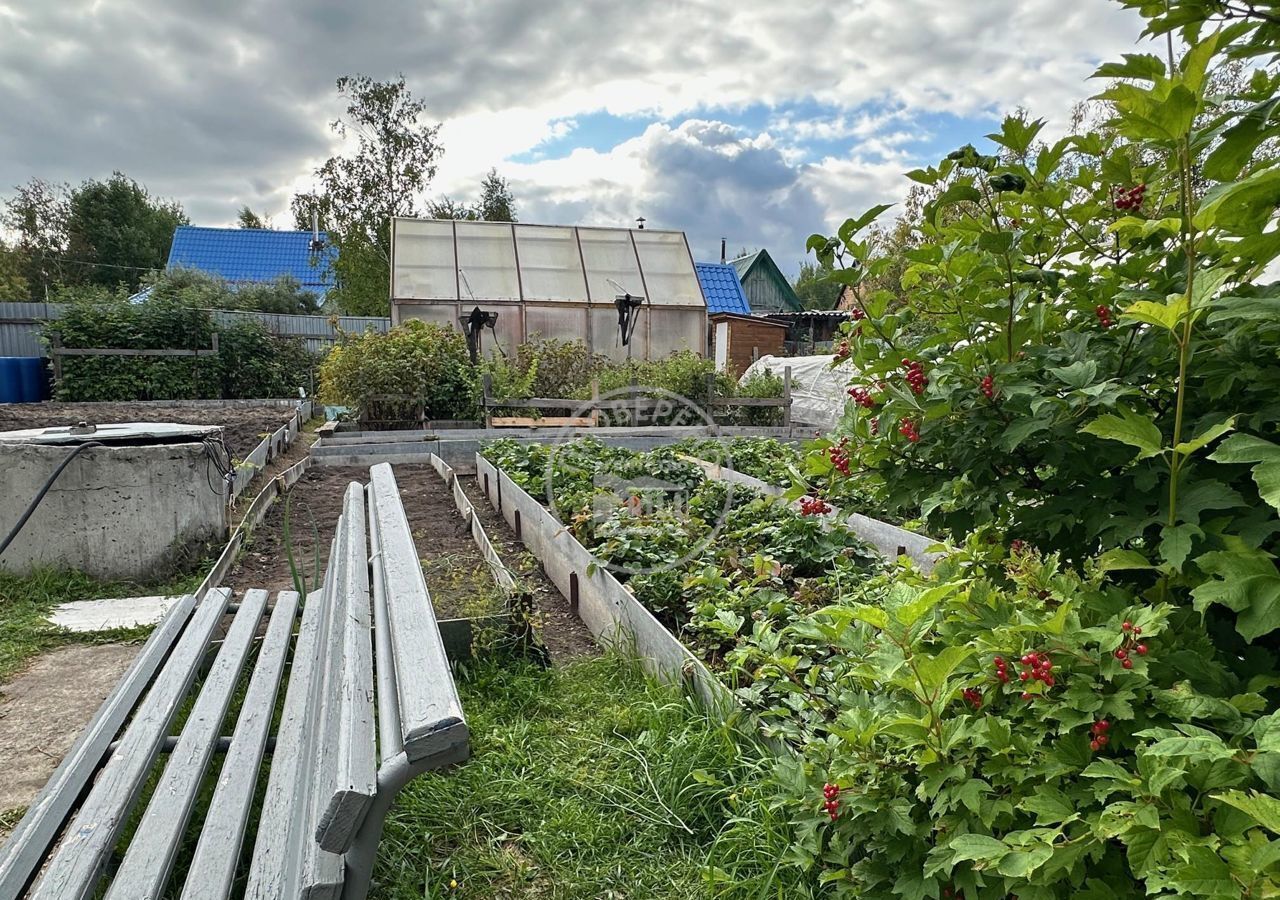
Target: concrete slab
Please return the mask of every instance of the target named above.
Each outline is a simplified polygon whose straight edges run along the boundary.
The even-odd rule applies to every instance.
[[[90,632],[157,624],[179,598],[164,596],[145,596],[69,602],[56,607],[50,619],[53,624],[75,632]]]

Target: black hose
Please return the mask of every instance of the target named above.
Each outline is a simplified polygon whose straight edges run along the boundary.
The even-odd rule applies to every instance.
[[[82,451],[91,447],[104,446],[101,442],[89,441],[77,445],[62,461],[48,478],[34,498],[0,545],[0,555],[2,555],[28,521],[62,472],[73,459]]]

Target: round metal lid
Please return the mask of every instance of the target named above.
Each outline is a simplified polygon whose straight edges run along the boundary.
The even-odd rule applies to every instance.
[[[200,441],[207,437],[215,436],[223,430],[219,425],[194,425],[174,423],[121,423],[123,424],[63,426],[0,432],[0,443],[71,444],[93,441],[104,443],[120,442],[143,443],[150,441],[157,443],[172,443]]]

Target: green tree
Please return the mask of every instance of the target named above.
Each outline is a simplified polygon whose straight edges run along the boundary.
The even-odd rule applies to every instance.
[[[829,279],[833,266],[828,262],[811,262],[806,260],[801,262],[798,276],[792,285],[806,310],[825,310],[834,308],[839,297],[841,287]]]
[[[68,207],[66,186],[34,178],[15,189],[15,194],[6,201],[2,220],[4,225],[17,236],[15,248],[19,273],[26,282],[31,300],[44,300],[54,288],[65,280],[68,236],[67,231]]]
[[[238,226],[243,229],[267,229],[271,228],[271,224],[270,219],[261,217],[253,211],[248,205],[243,205],[240,210],[237,217]]]
[[[340,308],[349,314],[385,315],[389,312],[390,222],[394,216],[413,216],[418,210],[417,200],[435,175],[438,160],[443,151],[438,139],[439,125],[426,123],[426,105],[412,96],[403,76],[384,83],[360,74],[340,77],[336,84],[339,95],[348,101],[345,117],[330,123],[334,133],[344,140],[356,139],[351,153],[330,157],[316,172],[318,191],[295,197],[292,206],[299,228],[310,228],[312,210],[318,212],[323,225],[338,247],[334,294]]]
[[[439,199],[429,202],[426,209],[427,213],[431,218],[445,220],[462,220],[473,221],[477,219],[476,210],[443,194]]]
[[[143,186],[118,171],[106,181],[87,180],[70,194],[67,209],[67,244],[72,280],[109,287],[123,285],[130,290],[136,290],[146,272],[164,267],[176,226],[189,222],[179,203],[152,198]]]
[[[481,194],[476,210],[479,219],[492,222],[516,222],[516,218],[514,197],[507,181],[498,174],[496,168],[490,170],[483,180],[481,186]]]
[[[0,241],[0,302],[25,300],[29,295],[29,288],[27,280],[23,273],[24,265],[23,257],[17,249],[6,245],[3,241]]]

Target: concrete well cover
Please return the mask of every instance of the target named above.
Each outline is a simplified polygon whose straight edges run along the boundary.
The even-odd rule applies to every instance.
[[[94,430],[72,433],[74,426],[65,426],[0,432],[0,443],[75,444],[90,441],[105,443],[124,441],[132,443],[173,443],[202,440],[207,437],[215,437],[223,430],[219,425],[195,425],[172,423],[123,423],[97,426]]]

